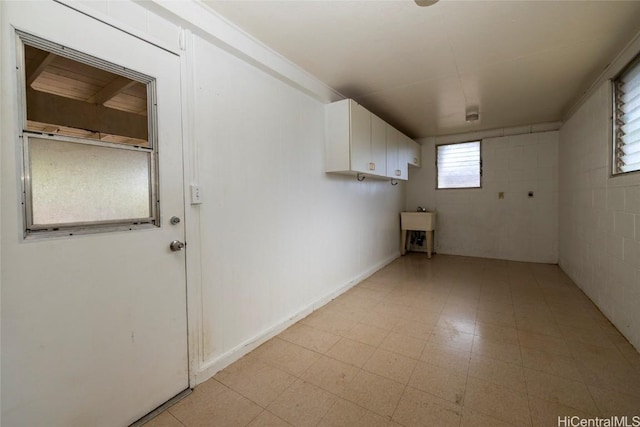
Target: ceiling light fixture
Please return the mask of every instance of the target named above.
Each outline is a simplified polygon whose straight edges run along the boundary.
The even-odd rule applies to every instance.
[[[466,112],[465,118],[466,122],[471,123],[479,120],[479,111],[476,109],[468,109]]]
[[[433,4],[437,3],[438,0],[414,0],[417,5],[421,7],[425,7],[433,5]]]

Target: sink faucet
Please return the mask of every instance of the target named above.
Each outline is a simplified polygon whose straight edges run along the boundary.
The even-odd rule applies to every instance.
[[[424,208],[420,206],[417,207],[417,212],[427,212],[426,208]]]

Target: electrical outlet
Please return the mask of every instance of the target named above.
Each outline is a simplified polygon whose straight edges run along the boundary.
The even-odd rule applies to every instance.
[[[191,204],[193,205],[202,203],[202,199],[201,186],[192,184],[190,187],[191,193]]]

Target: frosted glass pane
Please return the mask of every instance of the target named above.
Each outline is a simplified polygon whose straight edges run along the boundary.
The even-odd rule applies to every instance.
[[[33,221],[34,225],[42,225],[146,218],[150,218],[150,152],[135,151],[36,138],[29,138],[30,165]]]

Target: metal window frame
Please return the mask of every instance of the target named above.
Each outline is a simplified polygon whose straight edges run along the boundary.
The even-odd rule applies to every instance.
[[[617,110],[616,105],[617,93],[616,83],[629,72],[636,67],[640,67],[640,52],[622,68],[620,72],[613,77],[610,81],[611,95],[611,107],[610,132],[611,140],[609,145],[610,149],[611,168],[609,172],[611,177],[625,176],[631,174],[635,174],[640,173],[640,169],[624,172],[620,171],[617,166],[617,159],[618,159],[616,147],[617,141],[616,135],[617,125]]]
[[[16,30],[16,63],[18,98],[21,105],[19,109],[19,119],[20,129],[18,137],[20,141],[18,145],[20,160],[21,199],[23,215],[23,238],[53,237],[155,228],[161,227],[159,189],[159,164],[158,160],[156,79],[152,77],[50,41]],[[148,147],[143,147],[88,138],[65,136],[26,130],[27,112],[24,45],[31,46],[119,75],[135,80],[146,85],[147,89]],[[33,224],[33,211],[29,149],[29,138],[48,139],[80,144],[98,146],[128,151],[149,152],[149,175],[150,190],[149,194],[150,216],[145,218],[130,218],[119,220],[95,221],[39,225]]]
[[[459,190],[480,189],[482,188],[483,174],[483,166],[482,153],[483,139],[473,139],[475,140],[462,141],[458,142],[437,144],[435,146],[435,158],[436,180],[436,190]],[[466,143],[473,143],[476,142],[479,144],[479,185],[472,187],[439,187],[439,179],[438,156],[438,148],[441,146],[445,146],[461,144]]]

